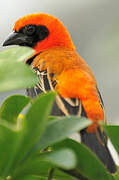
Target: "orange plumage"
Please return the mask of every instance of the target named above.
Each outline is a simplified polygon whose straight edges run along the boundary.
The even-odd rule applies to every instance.
[[[54,115],[75,115],[80,116],[87,117],[92,120],[93,123],[87,128],[80,131],[81,141],[93,151],[99,158],[104,164],[111,173],[113,173],[116,171],[116,167],[109,150],[107,146],[107,140],[104,133],[102,128],[100,128],[100,121],[105,121],[104,112],[104,107],[102,99],[99,90],[98,90],[95,78],[91,70],[87,64],[80,55],[76,52],[75,47],[67,30],[63,23],[56,18],[52,16],[47,14],[42,13],[40,14],[36,14],[28,15],[19,19],[15,24],[14,29],[14,34],[8,39],[4,42],[5,46],[14,44],[22,46],[27,46],[31,47],[35,49],[35,54],[26,61],[26,63],[31,65],[31,66],[37,74],[39,78],[39,83],[32,89],[27,89],[27,94],[32,97],[36,96],[38,93],[45,92],[50,89],[58,92],[53,108],[52,113]]]
[[[88,129],[89,132],[93,132],[96,131],[96,128],[100,120],[104,121],[104,113],[102,108],[100,104],[100,102],[97,91],[96,85],[96,81],[90,69],[84,60],[76,53],[75,48],[69,34],[64,26],[58,19],[53,17],[53,16],[41,13],[42,14],[38,14],[28,15],[20,19],[15,23],[14,30],[19,31],[19,29],[29,24],[42,25],[44,25],[48,27],[49,31],[49,35],[44,41],[38,42],[36,46],[34,48],[36,52],[37,53],[42,51],[42,53],[34,59],[33,66],[33,67],[37,67],[38,65],[41,70],[44,70],[48,68],[49,68],[50,72],[55,74],[55,77],[58,83],[56,87],[56,89],[62,97],[76,98],[80,98],[84,107],[85,110],[88,116],[88,118],[92,119],[94,123]],[[44,67],[40,68],[40,66],[41,62],[45,64]]]
[[[55,74],[54,78],[57,82],[57,84],[56,88],[55,88],[60,95],[65,98],[80,98],[81,101],[88,116],[88,118],[93,120],[93,125],[89,126],[87,130],[89,131],[87,132],[95,132],[98,124],[100,120],[104,121],[104,113],[102,108],[100,102],[97,91],[96,82],[96,81],[89,67],[85,61],[77,54],[75,50],[70,50],[66,48],[58,47],[56,48],[51,48],[47,50],[45,50],[39,55],[35,58],[33,63],[33,67],[38,67],[41,69],[39,70],[44,70],[48,69],[50,74],[51,73]]]

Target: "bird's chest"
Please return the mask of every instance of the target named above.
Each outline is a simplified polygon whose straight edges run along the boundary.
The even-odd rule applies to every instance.
[[[85,112],[82,106],[80,99],[74,98],[63,98],[59,95],[57,93],[56,99],[53,105],[52,112],[51,114],[57,116],[68,115],[66,116],[71,115],[86,116]],[[57,84],[57,81],[53,79],[54,75],[52,74],[47,73],[47,71],[41,71],[37,68],[34,68],[34,72],[35,71],[37,75],[39,80],[38,85],[37,83],[35,87],[28,89],[27,90],[27,95],[33,98],[37,96],[37,95],[41,93],[45,93],[49,91],[55,91],[55,88]]]

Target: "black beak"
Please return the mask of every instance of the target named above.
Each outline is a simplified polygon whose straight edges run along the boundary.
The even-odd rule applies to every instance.
[[[32,47],[33,41],[34,40],[30,37],[24,34],[20,33],[13,32],[5,41],[3,44],[3,46],[15,45],[26,46]]]

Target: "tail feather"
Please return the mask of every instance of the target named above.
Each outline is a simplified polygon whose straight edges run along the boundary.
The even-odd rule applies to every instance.
[[[85,129],[80,132],[81,138],[82,143],[83,143],[87,146],[94,152],[107,168],[108,169],[110,173],[115,173],[116,171],[116,166],[113,159],[107,146],[107,139],[103,131],[102,133],[99,127],[97,130],[97,133],[88,133]]]

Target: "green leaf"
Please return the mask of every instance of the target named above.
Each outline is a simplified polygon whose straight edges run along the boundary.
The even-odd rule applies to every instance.
[[[61,171],[55,170],[54,175],[52,179],[53,180],[77,180],[75,179],[70,176],[69,176],[62,172]],[[32,175],[28,176],[22,177],[23,178],[21,179],[21,177],[17,177],[19,178],[16,180],[43,180],[48,180],[48,176],[44,175],[45,176],[30,176]],[[12,180],[14,180],[13,178]]]
[[[21,178],[20,176],[20,179],[19,178],[16,180],[47,180],[48,179],[44,177],[40,177],[36,176],[38,177],[34,176],[24,176],[26,177],[22,177],[22,179]]]
[[[67,139],[63,141],[59,143],[58,143],[53,146],[55,150],[57,150],[61,148],[71,148],[76,154],[78,163],[77,168],[73,169],[73,171],[77,177],[81,175],[85,177],[89,178],[89,180],[114,180],[114,178],[109,174],[107,170],[102,163],[96,156],[96,155],[91,152],[86,146],[75,141],[70,139]],[[67,174],[68,173],[70,174],[70,170],[69,173],[67,170]]]
[[[22,88],[26,88],[30,86],[30,87],[35,85],[38,81],[38,79],[36,75],[28,66],[29,65],[26,65],[21,62],[13,62],[15,61],[10,62],[9,60],[3,61],[4,60],[0,61],[0,92],[8,91],[17,89]]]
[[[9,59],[9,61],[19,61],[17,62],[23,61],[30,57],[35,51],[31,48],[27,47],[14,47],[12,48],[6,48],[2,51],[0,53],[0,61],[3,60]]]
[[[51,114],[48,118],[48,121],[56,120],[57,119],[62,117],[60,116],[51,116]]]
[[[34,157],[28,161],[26,162],[28,163],[24,164],[15,170],[12,175],[12,180],[22,179],[22,177],[30,175],[35,175],[43,177],[48,177],[48,173],[51,168],[54,167],[51,163],[43,160],[39,158],[37,157],[39,156],[36,156]]]
[[[16,130],[14,126],[12,126],[6,121],[4,121],[0,120],[0,176],[3,178],[9,175],[13,161],[19,144],[20,135],[18,131]]]
[[[45,148],[51,145],[64,139],[69,136],[70,136],[77,131],[81,131],[80,130],[85,128],[92,123],[91,121],[85,118],[79,118],[75,116],[70,116],[72,117],[65,117],[59,118],[56,120],[52,120],[54,121],[49,122],[47,128],[46,128],[44,133],[36,147],[37,148],[41,149],[40,150]]]
[[[114,176],[115,178],[115,180],[119,180],[119,167],[117,167],[117,171]]]
[[[23,109],[30,101],[30,98],[27,97],[22,95],[12,95],[14,96],[9,96],[3,103],[0,108],[0,118],[10,122],[13,123],[17,123],[17,118],[19,114]]]
[[[18,180],[20,178],[21,180],[24,176],[31,175],[35,175],[39,176],[43,178],[43,177],[47,178],[49,173],[49,170],[52,168],[63,166],[65,169],[73,167],[75,167],[71,165],[75,165],[75,157],[73,153],[72,155],[72,151],[66,150],[67,149],[58,151],[54,152],[48,153],[43,153],[43,155],[37,155],[32,157],[27,163],[28,164],[23,164],[23,166],[19,166],[21,167],[13,174],[12,180]],[[53,177],[58,180],[65,180],[65,178],[69,178],[69,180],[73,180],[73,178],[68,175],[64,173],[59,171],[56,169],[53,174]],[[64,159],[62,159],[64,155],[65,155]],[[66,158],[67,156],[68,160]],[[69,154],[64,154],[67,153]],[[69,165],[68,163],[69,160]],[[66,163],[65,161],[66,159]]]
[[[68,175],[63,172],[60,171],[56,169],[54,172],[52,180],[78,180]],[[14,178],[11,180],[48,180],[48,173],[43,173],[45,174],[42,174],[38,176],[32,176],[32,175],[21,177],[22,176],[18,177],[16,178],[18,179],[14,179]]]
[[[66,169],[70,169],[75,167],[76,165],[76,157],[74,153],[71,149],[62,149],[52,152],[46,153],[43,155],[43,159],[47,161],[52,163],[53,164],[57,167],[63,168]]]
[[[56,168],[53,175],[53,179],[56,180],[77,180],[77,179],[61,171],[57,169]]]
[[[38,82],[38,79],[34,72],[26,65],[19,61],[22,61],[27,58],[31,55],[33,54],[34,50],[30,49],[32,48],[20,47],[15,47],[17,48],[13,48],[7,49],[5,50],[0,52],[0,92],[8,91],[20,88],[25,88],[30,86],[30,87],[34,85]]]
[[[111,139],[112,143],[119,154],[119,141],[117,137],[119,137],[119,126],[114,125],[110,126],[112,125],[103,125],[103,127],[106,133],[109,137]]]
[[[46,94],[43,94],[37,97],[33,102],[31,106],[26,114],[24,121],[24,128],[22,134],[22,139],[21,146],[20,148],[17,156],[19,157],[18,160],[18,162],[26,160],[28,156],[26,158],[26,155],[31,149],[35,143],[36,143],[43,133],[47,123],[48,119],[48,115],[50,114],[53,102],[55,97],[55,93],[51,92],[50,92]]]

